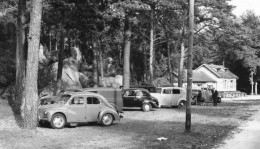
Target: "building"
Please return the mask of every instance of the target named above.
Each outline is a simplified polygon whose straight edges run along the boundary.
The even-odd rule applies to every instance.
[[[194,83],[195,83],[204,88],[206,87],[218,89],[216,90],[221,91],[225,91],[223,92],[229,91],[227,92],[231,91],[232,92],[237,90],[237,81],[238,77],[234,74],[227,68],[221,65],[207,64],[203,64],[194,70],[193,84]]]

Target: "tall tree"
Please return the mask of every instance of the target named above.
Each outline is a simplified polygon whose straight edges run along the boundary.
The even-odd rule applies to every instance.
[[[192,54],[193,52],[193,37],[194,27],[193,29],[194,21],[194,0],[189,0],[189,30],[188,47],[188,61],[187,78],[187,85],[186,108],[186,117],[185,128],[186,132],[191,132],[191,111],[190,107],[191,103],[192,85],[192,72],[193,58]]]
[[[129,19],[129,18],[128,14],[125,18],[125,29],[124,50],[124,59],[123,76],[123,89],[125,89],[129,88],[130,84],[130,54],[131,38],[131,26],[130,22],[131,23]]]
[[[40,33],[41,28],[42,10],[42,0],[31,0],[31,4],[30,23],[29,27],[28,44],[28,58],[26,68],[25,90],[25,98],[23,110],[25,125],[24,125],[26,129],[36,129],[37,125],[37,121],[38,93],[37,83],[38,75],[38,63],[39,55]]]
[[[25,22],[26,4],[26,0],[19,0],[18,7],[17,26],[17,31],[16,58],[16,72],[15,99],[15,112],[19,113],[20,111],[20,105],[22,101],[22,99],[26,96],[24,95],[25,79],[25,71],[26,66],[25,53]]]

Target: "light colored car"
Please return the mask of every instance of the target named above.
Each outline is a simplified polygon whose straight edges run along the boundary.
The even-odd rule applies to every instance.
[[[186,102],[186,90],[185,88],[177,87],[158,87],[156,93],[150,93],[153,97],[157,98],[159,103],[159,107],[164,106],[176,106],[180,107],[180,108],[185,106]]]
[[[39,106],[38,116],[39,124],[45,122],[49,122],[54,129],[59,129],[63,128],[66,124],[70,124],[71,126],[75,126],[79,123],[98,122],[105,126],[109,126],[115,121],[120,121],[121,115],[117,111],[115,107],[108,103],[106,99],[101,95],[96,93],[86,92],[71,92],[69,93],[65,93],[61,95],[54,97],[50,103],[51,104],[43,105]]]

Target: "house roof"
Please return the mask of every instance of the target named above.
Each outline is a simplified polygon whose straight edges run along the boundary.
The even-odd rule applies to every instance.
[[[201,71],[193,71],[193,82],[215,82],[217,81],[208,76],[205,72]]]
[[[204,64],[202,65],[196,69],[194,70],[197,70],[202,67],[205,67],[206,68],[210,71],[215,75],[220,78],[231,79],[238,79],[238,77],[236,75],[229,71],[229,69],[221,65],[208,64]]]
[[[203,71],[199,71],[193,70],[193,74],[192,81],[195,82],[216,82],[216,80],[215,80],[209,76],[204,72]],[[183,80],[185,82],[187,82],[187,69],[184,69]],[[176,78],[175,77],[174,82],[178,82],[178,76],[175,72],[174,76],[175,74]]]

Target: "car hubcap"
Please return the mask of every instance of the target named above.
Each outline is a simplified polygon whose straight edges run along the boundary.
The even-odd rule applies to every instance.
[[[150,108],[150,106],[149,105],[145,105],[144,108],[147,112]]]
[[[63,125],[64,121],[62,117],[55,117],[53,121],[54,126],[59,127],[61,127]]]
[[[103,118],[103,123],[106,124],[110,124],[112,120],[112,119],[111,115],[105,115]]]
[[[185,103],[184,105],[184,102],[181,102],[180,105],[180,107],[184,107]]]

